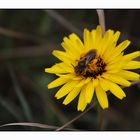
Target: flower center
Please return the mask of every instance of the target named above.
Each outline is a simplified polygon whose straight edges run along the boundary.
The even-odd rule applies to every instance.
[[[90,51],[83,56],[82,56],[78,62],[77,66],[75,68],[75,72],[77,75],[81,75],[85,77],[91,77],[96,78],[98,75],[102,75],[103,72],[105,72],[105,68],[106,64],[104,63],[102,58],[99,56],[97,56],[96,50],[92,50]]]

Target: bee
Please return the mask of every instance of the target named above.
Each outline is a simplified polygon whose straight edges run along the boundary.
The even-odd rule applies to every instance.
[[[80,59],[77,66],[75,68],[75,72],[78,74],[82,74],[84,71],[89,62],[91,62],[96,56],[96,50],[94,49],[92,50],[91,50],[88,52],[82,57]]]

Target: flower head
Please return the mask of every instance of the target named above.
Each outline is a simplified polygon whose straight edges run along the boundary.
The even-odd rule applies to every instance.
[[[48,89],[53,88],[60,86],[62,86],[55,96],[58,100],[63,97],[66,96],[63,102],[63,104],[67,105],[79,95],[78,103],[77,107],[78,111],[83,111],[86,107],[92,100],[94,94],[96,94],[97,99],[99,103],[103,109],[108,108],[108,104],[107,91],[109,91],[115,96],[120,99],[122,99],[126,96],[124,92],[120,86],[125,86],[127,87],[131,85],[131,81],[138,80],[140,79],[140,75],[129,70],[140,68],[140,62],[132,60],[140,55],[140,50],[129,54],[124,54],[124,50],[129,46],[130,42],[129,40],[126,40],[121,43],[117,45],[118,40],[120,35],[119,31],[115,32],[112,30],[108,30],[103,36],[101,26],[97,26],[97,28],[90,31],[84,28],[83,43],[77,35],[73,33],[68,36],[70,38],[64,37],[62,44],[61,44],[65,51],[61,51],[55,50],[53,51],[53,55],[58,58],[61,62],[56,64],[50,68],[45,68],[45,72],[56,74],[59,77],[48,85]]]

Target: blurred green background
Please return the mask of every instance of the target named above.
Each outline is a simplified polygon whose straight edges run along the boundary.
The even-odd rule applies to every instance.
[[[81,10],[0,10],[0,83],[0,125],[16,122],[36,122],[51,125],[58,126],[62,125],[81,113],[76,111],[77,99],[67,106],[62,105],[63,99],[57,100],[53,97],[59,88],[48,90],[46,85],[56,78],[55,75],[45,73],[44,71],[45,67],[50,67],[57,62],[59,62],[51,53],[54,49],[58,49],[62,50],[61,45],[64,36],[68,36],[70,33],[74,32],[81,36],[84,28],[93,29],[99,24],[96,10]],[[116,98],[112,95],[109,95],[109,100],[110,108],[104,111],[104,118],[102,130],[140,130],[140,83],[124,89],[127,95],[127,97],[121,101]],[[105,10],[106,28],[109,29],[118,30],[122,32],[119,42],[123,40],[128,39],[132,41],[131,45],[126,51],[127,54],[133,51],[140,50],[140,10]],[[74,128],[80,130],[98,130],[99,121],[97,108],[97,106],[69,126],[69,128]],[[0,130],[55,130],[53,129],[43,129],[34,127],[12,126],[5,127],[1,127]],[[140,72],[138,69],[137,72]]]

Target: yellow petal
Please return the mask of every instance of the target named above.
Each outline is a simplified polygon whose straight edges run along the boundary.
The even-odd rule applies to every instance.
[[[67,71],[63,69],[57,64],[53,66],[50,68],[45,68],[45,72],[50,73],[67,73]]]
[[[88,49],[89,47],[88,51],[89,50],[95,49],[93,45],[93,41],[92,34],[93,33],[89,32],[89,44]]]
[[[115,49],[117,41],[118,41],[120,34],[120,33],[118,30],[114,35],[114,31],[110,30],[109,29],[106,33],[108,33],[108,36],[105,41],[104,44],[102,44],[101,48],[100,46],[101,50],[101,54],[99,55],[104,55],[107,60],[108,60],[109,57],[110,59],[110,55],[111,55],[113,50]],[[105,36],[104,37],[107,35],[105,33]],[[104,46],[105,44],[105,48]]]
[[[117,56],[121,54],[120,53],[124,50],[129,46],[130,42],[129,40],[126,40],[124,41],[120,44],[113,50],[112,49],[112,53],[109,49],[110,53],[108,54],[108,58],[107,56],[106,61],[109,62],[115,59],[116,59]],[[109,61],[107,61],[107,60],[108,60]]]
[[[117,75],[106,73],[105,73],[101,76],[103,77],[109,80],[110,80],[115,83],[125,86],[127,86],[127,87],[131,85],[131,83],[125,79]]]
[[[90,78],[86,78],[88,79],[83,79],[76,85],[75,86],[77,87],[81,87],[90,81]]]
[[[51,53],[60,60],[66,63],[72,63],[72,61],[70,57],[67,56],[69,55],[64,52],[56,50],[55,50]]]
[[[106,83],[104,78],[99,78],[99,83],[102,88],[104,91],[108,91],[109,89]]]
[[[106,49],[104,53],[103,58],[104,62],[108,63],[110,59],[111,58],[113,53],[111,53],[115,50],[116,42],[114,42],[110,44],[109,45]]]
[[[75,99],[76,97],[79,93],[81,89],[82,88],[76,88],[72,90],[67,96],[63,102],[64,106],[65,105],[69,104],[73,99],[74,101],[74,97]]]
[[[78,80],[80,81],[84,78],[81,76],[75,76],[77,77],[73,78],[73,80]]]
[[[72,63],[71,65],[67,65],[63,68],[68,72],[66,73],[71,73],[75,74],[75,67],[74,69],[75,64],[73,65]],[[66,63],[65,62],[65,64],[66,64]]]
[[[99,86],[98,85],[95,89],[97,98],[100,104],[103,109],[108,108],[108,101],[106,92]]]
[[[111,73],[115,73],[121,70],[122,69],[121,64],[122,63],[118,63],[118,65],[116,64],[108,64],[105,68],[105,70],[109,73],[110,72]]]
[[[140,56],[140,51],[136,51],[136,52],[131,53],[123,56],[123,59],[129,61],[135,58]]]
[[[99,45],[98,50],[99,55],[102,56],[104,52],[106,50],[107,44],[108,46],[110,39],[109,41],[110,35],[110,30],[108,30],[105,34]]]
[[[85,79],[81,80],[77,85],[74,86],[77,87],[82,87],[85,83]]]
[[[100,49],[100,44],[102,40],[102,29],[100,25],[98,25],[96,29],[95,39],[95,43],[96,47],[94,48]],[[92,34],[92,33],[91,32],[91,34]]]
[[[56,74],[57,76],[65,78],[73,79],[77,76],[75,74],[71,73],[69,74]]]
[[[87,84],[85,96],[86,98],[86,102],[89,103],[91,102],[94,92],[94,86],[92,81],[91,81]]]
[[[116,47],[115,51],[115,55],[121,54],[119,53],[121,52],[127,48],[131,42],[128,40],[126,40],[124,41]]]
[[[117,65],[121,62],[122,62],[123,57],[123,53],[119,54],[121,55],[118,55],[115,59],[108,62],[106,62],[110,64],[108,65],[113,65],[111,64],[116,65]]]
[[[125,97],[126,97],[126,96],[123,90],[116,84],[108,80],[105,80],[106,84],[111,92],[113,92],[111,93],[117,97],[117,98],[122,99]]]
[[[50,68],[45,68],[45,72],[58,74],[59,73],[74,73],[74,68],[70,65],[65,64],[67,63],[58,63],[54,65]]]
[[[84,47],[82,42],[80,38],[74,33],[73,33],[69,35],[69,37],[72,41],[76,42],[79,41],[81,45],[78,47],[81,47],[82,50],[83,48]]]
[[[98,26],[97,26],[96,30],[92,30],[91,33],[91,39],[92,49],[99,49],[99,45],[102,39],[102,29],[100,25]]]
[[[124,78],[124,79],[131,80],[139,80],[140,79],[140,75],[134,72],[123,70],[119,71],[121,72],[115,73],[118,75]]]
[[[66,95],[73,89],[74,89],[75,85],[80,81],[70,81],[67,83],[62,87],[60,88],[62,89],[58,89],[60,90],[56,93],[55,97],[58,99],[59,99]]]
[[[114,73],[119,72],[122,68],[123,70],[123,67],[129,62],[123,61],[121,56],[119,57],[118,55],[119,59],[116,59],[116,63],[115,61],[111,62],[106,65],[105,70],[109,73]],[[114,63],[113,64],[113,62],[114,62]]]
[[[67,74],[67,75],[60,77],[53,81],[48,85],[48,89],[60,86],[64,84],[70,80],[71,79],[75,77],[76,76],[72,75]]]
[[[72,41],[66,37],[64,37],[63,41],[64,39],[64,43],[60,44],[62,45],[63,48],[64,46],[64,50],[65,49],[69,52],[70,52],[74,55],[72,56],[77,56],[78,53],[77,50],[74,49],[76,46],[75,47]]]
[[[76,73],[74,71],[74,67],[71,65],[69,65],[65,63],[59,63],[60,67],[66,71],[68,72],[66,73]]]
[[[83,86],[79,96],[78,104],[77,109],[79,111],[84,111],[84,109],[85,109],[87,105],[85,97],[86,91],[86,86],[87,85]]]
[[[73,66],[71,64],[67,64],[62,62],[63,63],[57,63],[58,66],[66,70],[67,68],[68,70],[68,66],[69,67],[73,69]]]
[[[114,39],[114,31],[113,30],[109,30],[107,31],[109,35],[106,41],[105,46],[104,48],[103,46],[103,51],[102,56],[104,59],[109,55],[107,54],[111,54],[110,53],[114,48],[116,44],[116,41],[115,43],[113,37]],[[115,44],[115,45],[114,46],[114,44]]]
[[[96,40],[96,30],[95,29],[91,31],[91,41],[92,43],[90,44],[94,45],[92,47],[93,49],[97,49]]]
[[[98,86],[99,82],[98,78],[91,80],[93,81],[93,85],[94,87]]]
[[[74,47],[71,47],[64,42],[62,42],[61,45],[64,49],[69,55],[72,59],[73,57],[73,60],[77,59],[76,53],[72,52],[74,51],[73,48]]]
[[[89,41],[90,37],[89,39],[90,34],[88,29],[84,29],[84,41],[85,51],[89,51],[90,39]]]
[[[118,31],[114,34],[114,40],[113,38],[114,42],[117,42],[119,38],[121,33]]]
[[[82,42],[78,36],[75,34],[73,33],[69,35],[69,37],[72,42],[73,46],[72,47],[77,51],[75,52],[81,53],[83,51],[84,47]]]
[[[99,24],[96,29],[96,41],[98,44],[101,39],[102,37],[102,28]]]
[[[101,52],[100,53],[101,57],[103,54],[106,58],[108,56],[109,58],[108,54],[109,56],[113,50],[114,47],[115,49],[116,43],[120,35],[120,33],[118,30],[114,35],[114,31],[110,30],[109,30],[105,33],[104,37],[103,41],[104,39],[104,41],[102,45],[100,45]]]
[[[128,64],[124,66],[124,69],[136,69],[140,68],[140,62],[136,61],[131,61],[127,63]]]

